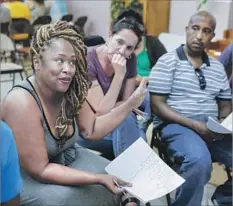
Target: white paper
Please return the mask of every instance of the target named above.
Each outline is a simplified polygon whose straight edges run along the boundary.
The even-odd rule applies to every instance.
[[[211,117],[208,118],[207,127],[212,131],[216,133],[224,134],[228,134],[232,133],[232,113],[221,123],[219,123],[218,120],[215,119]]]
[[[232,113],[226,118],[225,118],[221,124],[221,125],[227,129],[231,132],[232,132]]]
[[[134,185],[131,187],[124,187],[126,191],[140,200],[141,202],[146,203],[152,200],[156,199],[169,193],[179,187],[185,180],[181,177],[175,172],[165,163],[160,159],[158,155],[154,152],[142,138],[139,138],[136,142],[109,164],[105,169],[109,174],[114,175],[128,182],[130,182]]]

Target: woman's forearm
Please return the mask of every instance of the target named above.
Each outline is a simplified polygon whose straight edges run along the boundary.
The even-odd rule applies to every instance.
[[[136,86],[139,86],[140,82],[141,84],[142,77],[138,75],[136,77]]]
[[[109,112],[115,105],[117,101],[120,91],[124,77],[119,76],[115,75],[113,79],[109,89],[108,90],[108,91],[104,96],[100,102],[98,107],[97,112],[101,114],[105,114]]]
[[[88,139],[96,140],[100,140],[101,139],[108,134],[114,130],[126,117],[132,110],[132,108],[127,100],[126,102],[125,102],[119,106],[113,109],[108,113],[104,115],[96,117],[92,132],[89,136],[88,134]]]
[[[98,174],[95,174],[84,171],[78,170],[61,165],[53,163],[49,163],[41,174],[37,176],[37,180],[38,179],[43,182],[48,183],[63,185],[71,185],[76,186],[74,185],[91,184],[96,184],[100,183],[100,179]]]

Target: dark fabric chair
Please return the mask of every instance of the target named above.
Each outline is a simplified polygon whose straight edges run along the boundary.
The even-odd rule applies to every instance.
[[[5,23],[1,23],[1,30],[0,28],[1,33],[6,34],[8,37],[9,35],[9,28],[10,22],[3,22]]]
[[[72,14],[69,14],[62,16],[61,20],[64,21],[71,22],[73,19],[73,15]]]
[[[30,37],[33,32],[33,30],[32,26],[28,20],[23,18],[20,18],[16,19],[12,19],[12,21],[9,28],[10,36],[11,39],[18,43],[21,42],[22,42],[24,47],[29,47],[30,45]]]
[[[27,19],[22,18],[18,18],[16,19],[12,19],[12,21],[10,25],[10,35],[21,34],[27,34],[31,33],[32,29],[32,27],[30,23]]]
[[[84,38],[84,43],[87,47],[96,46],[102,44],[106,43],[105,42],[104,38],[98,35],[93,35],[95,36],[89,36]]]
[[[74,24],[74,25],[79,32],[82,36],[85,36],[84,29],[84,27],[87,21],[88,17],[86,16],[80,16],[82,17],[78,17]]]
[[[161,134],[162,128],[167,124],[163,123],[159,123],[161,124],[153,125],[153,127],[151,143],[150,145],[152,149],[155,148],[158,150],[159,157],[164,161],[167,165],[175,170],[180,166],[183,160],[181,159],[175,159],[171,157],[171,155],[168,150],[167,145],[164,141],[161,140]],[[231,169],[226,167],[226,171],[228,179],[232,178],[231,177]],[[166,197],[168,206],[172,205],[171,204],[171,199],[170,194],[167,194]],[[213,163],[214,162],[216,161],[212,159]]]
[[[51,16],[47,15],[43,15],[45,16],[41,16],[39,17],[33,22],[32,27],[34,27],[38,25],[43,25],[51,23],[52,19]]]
[[[39,27],[40,29],[40,26],[48,24],[50,24],[52,20],[51,16],[47,15],[43,15],[45,16],[41,16],[36,19],[33,23],[32,25],[33,29],[33,34]]]

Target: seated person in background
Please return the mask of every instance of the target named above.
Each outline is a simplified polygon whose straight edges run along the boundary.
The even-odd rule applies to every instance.
[[[41,16],[48,15],[49,12],[44,3],[44,0],[28,0],[26,3],[28,4],[30,9],[31,15],[31,23],[32,23],[36,20]]]
[[[1,110],[3,119],[10,125],[14,133],[19,153],[21,173],[23,180],[23,191],[21,194],[21,205],[31,205],[35,206],[44,205],[118,205],[111,193],[118,194],[123,191],[117,187],[113,181],[116,177],[104,174],[104,168],[109,162],[103,158],[92,153],[77,145],[77,136],[81,133],[88,139],[98,140],[108,134],[122,122],[130,112],[141,104],[146,93],[145,86],[141,85],[122,105],[111,110],[108,114],[97,117],[93,112],[86,100],[89,84],[87,73],[87,64],[85,56],[85,48],[81,36],[66,22],[58,21],[55,23],[41,26],[36,32],[33,37],[30,52],[33,68],[35,73],[11,90],[3,101]],[[122,184],[124,183],[117,179]]]
[[[118,106],[124,104],[135,91],[135,84],[137,72],[136,71],[136,58],[134,51],[141,39],[141,37],[144,31],[144,27],[138,24],[135,20],[125,18],[118,21],[114,22],[110,36],[106,43],[94,48],[90,49],[87,54],[88,70],[88,74],[89,78],[92,82],[92,87],[89,89],[88,94],[87,101],[93,109],[97,116],[109,113],[113,109]],[[145,133],[141,134],[140,130],[137,126],[136,118],[135,114],[130,113],[116,129],[105,137],[103,141],[98,142],[90,141],[85,139],[79,138],[78,143],[83,146],[92,149],[102,152],[104,156],[111,157],[112,151],[113,149],[115,157],[119,155],[138,139],[141,136],[146,139]],[[104,127],[108,127],[112,124],[110,120]],[[120,117],[115,116],[116,119]]]
[[[4,5],[1,0],[0,5],[0,23],[6,23],[11,21],[10,10],[5,6]]]
[[[142,77],[148,77],[150,73],[152,68],[156,63],[161,56],[167,52],[164,46],[160,41],[157,36],[150,36],[145,33],[142,37],[142,39],[135,50],[135,53],[137,57],[137,74],[136,83],[137,87],[140,84]],[[145,99],[140,107],[140,109],[146,113],[148,115],[145,120],[143,119],[139,121],[139,124],[142,129],[146,132],[147,127],[151,121],[149,121],[151,113],[149,92],[148,92]],[[138,12],[132,9],[126,9],[121,13],[117,19],[117,22],[125,17],[134,19],[141,25],[143,25],[143,20],[142,15]]]
[[[0,137],[1,145],[0,143],[1,151],[0,149],[1,157],[1,195],[0,202],[2,206],[19,206],[20,204],[20,194],[22,187],[22,181],[20,176],[19,163],[17,149],[12,131],[6,123],[2,121],[0,121]]]
[[[31,17],[30,10],[27,4],[23,2],[22,2],[19,0],[9,0],[5,2],[4,5],[5,6],[10,10],[11,19],[15,19],[22,18],[27,19],[29,22],[31,19]]]
[[[216,161],[224,163],[229,168],[232,164],[232,138],[211,132],[206,125],[208,117],[218,118],[220,122],[232,112],[231,99],[231,91],[224,68],[218,61],[208,56],[204,50],[215,34],[216,20],[211,14],[205,11],[200,11],[192,16],[186,29],[186,44],[181,46],[175,50],[166,54],[161,57],[153,68],[149,80],[149,89],[151,96],[152,111],[155,116],[155,121],[163,121],[164,125],[161,132],[161,139],[167,143],[168,149],[172,155],[181,165],[179,172],[186,181],[177,191],[175,200],[172,205],[177,206],[188,206],[201,205],[204,187],[208,182],[210,178],[212,167],[212,158]]]
[[[222,53],[218,59],[223,65],[225,68],[230,84],[230,85],[232,89],[232,57],[233,47],[233,43],[229,44],[228,46]]]

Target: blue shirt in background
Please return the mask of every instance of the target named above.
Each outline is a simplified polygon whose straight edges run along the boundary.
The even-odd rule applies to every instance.
[[[51,6],[50,13],[53,22],[57,20],[60,20],[62,17],[63,16],[68,14],[67,9],[67,4],[65,0],[60,0],[58,1],[53,1]]]
[[[232,67],[232,55],[233,47],[233,43],[229,44],[228,46],[222,53],[218,59],[224,66],[225,68],[230,67]]]
[[[22,187],[22,182],[20,174],[19,163],[17,149],[12,131],[8,125],[4,122],[0,120],[0,140],[1,146],[0,144],[1,150],[0,149],[1,157],[1,193],[0,202],[2,203],[7,202],[19,195]]]
[[[222,53],[218,59],[223,65],[225,68],[227,75],[228,73],[230,86],[232,89],[232,57],[233,47],[233,43],[232,43],[228,45]]]

